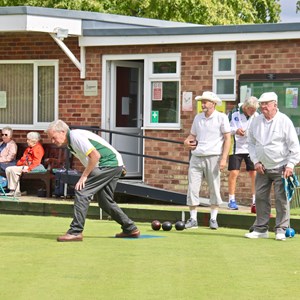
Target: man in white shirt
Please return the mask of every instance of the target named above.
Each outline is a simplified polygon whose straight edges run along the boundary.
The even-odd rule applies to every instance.
[[[286,178],[292,175],[294,167],[300,162],[300,150],[298,136],[291,120],[277,109],[278,97],[274,92],[268,92],[261,95],[259,99],[261,115],[254,119],[249,129],[248,136],[248,150],[257,172],[255,186],[256,184],[256,219],[253,228],[255,230],[244,235],[248,238],[268,238],[268,227],[271,209],[271,202],[270,195],[272,184],[274,184],[275,203],[276,211],[276,222],[274,230],[276,235],[276,240],[286,240],[285,231],[288,226],[289,215],[288,214],[288,203],[282,179],[282,176]]]
[[[201,185],[203,178],[207,181],[210,193],[211,214],[209,227],[216,230],[218,226],[217,220],[218,208],[222,201],[220,193],[220,171],[226,166],[228,153],[230,146],[230,127],[228,118],[224,113],[218,112],[215,108],[217,104],[221,104],[221,101],[215,93],[208,92],[203,92],[202,96],[197,96],[195,100],[201,100],[202,113],[196,115],[193,122],[190,133],[183,144],[191,150],[191,156],[188,174],[189,185],[188,186],[187,200],[190,210],[190,218],[185,225],[186,229],[198,227],[197,218],[197,207],[200,203],[199,195]]]
[[[230,112],[229,117],[230,124],[231,130],[231,146],[229,156],[228,169],[229,173],[228,182],[228,191],[229,197],[228,208],[232,210],[238,210],[238,206],[236,201],[235,194],[237,178],[239,174],[241,166],[242,161],[244,161],[246,166],[246,170],[248,173],[251,180],[252,204],[251,211],[254,211],[255,203],[255,178],[256,174],[255,169],[253,163],[250,158],[248,148],[247,135],[248,129],[253,119],[258,116],[257,110],[258,108],[258,102],[256,97],[251,96],[242,103],[232,111]]]

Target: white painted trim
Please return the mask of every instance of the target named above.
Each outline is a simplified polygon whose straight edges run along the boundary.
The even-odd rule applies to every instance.
[[[116,55],[102,55],[102,100],[101,105],[102,109],[101,114],[101,128],[109,128],[109,109],[106,104],[106,99],[112,95],[108,95],[110,88],[108,84],[107,76],[110,76],[110,69],[109,62],[113,60],[144,60],[144,126],[141,128],[144,130],[148,129],[167,130],[181,130],[181,118],[181,74],[181,53],[163,53],[159,54],[138,54]],[[174,78],[171,73],[169,81],[178,80],[179,82],[179,108],[178,113],[179,121],[176,125],[172,123],[168,124],[169,123],[161,124],[163,123],[154,124],[150,123],[150,117],[146,113],[147,109],[151,109],[149,107],[150,103],[147,104],[147,100],[145,100],[151,92],[150,88],[151,82],[153,78],[150,79],[150,73],[149,69],[150,61],[151,59],[151,62],[155,61],[154,57],[159,61],[164,58],[172,58],[171,60],[175,59],[178,63],[178,77]]]
[[[71,51],[64,43],[61,39],[57,38],[55,34],[50,34],[50,35],[58,45],[63,51],[70,59],[79,70],[80,72],[82,69],[82,67],[80,62],[79,62],[75,56]]]
[[[79,46],[107,46],[130,45],[175,44],[198,43],[218,43],[227,42],[250,41],[264,41],[275,40],[300,39],[300,31],[294,31],[292,32],[275,32],[253,33],[229,34],[219,34],[197,35],[177,35],[141,36],[126,36],[118,37],[120,36],[83,37],[79,37]]]
[[[38,83],[37,74],[37,70],[39,66],[54,66],[55,70],[54,93],[54,119],[58,119],[59,111],[59,80],[59,60],[4,60],[0,60],[0,63],[11,64],[33,64],[33,85],[34,83],[33,92],[33,98],[34,96],[33,103],[33,124],[10,124],[8,125],[17,130],[46,130],[49,124],[48,122],[38,122],[37,119],[38,104],[37,93],[37,87]],[[3,128],[7,124],[0,124]]]
[[[84,47],[80,47],[80,63],[81,61],[80,77],[81,79],[85,79],[86,77],[86,48]]]
[[[226,51],[214,51],[213,54],[213,92],[217,94],[224,101],[235,101],[236,95],[235,93],[236,89],[236,61],[237,51],[235,50],[228,50]],[[217,93],[217,80],[219,79],[232,79],[233,81],[233,93],[231,94],[221,94]],[[229,71],[219,71],[218,68],[219,63],[219,59],[223,59],[221,58],[227,58],[231,60],[231,70]]]
[[[63,18],[55,17],[40,16],[24,15],[1,15],[0,18],[1,22],[0,23],[0,32],[11,32],[28,31],[50,33],[54,33],[59,28],[68,29],[69,35],[74,35],[78,36],[82,34],[82,20],[78,19]]]

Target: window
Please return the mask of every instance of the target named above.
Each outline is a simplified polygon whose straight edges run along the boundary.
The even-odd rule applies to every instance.
[[[58,61],[0,61],[0,114],[1,124],[11,126],[15,129],[41,129],[45,129],[48,123],[54,120],[58,114],[57,110],[58,94]]]
[[[235,97],[236,85],[236,51],[215,51],[213,55],[213,90],[222,100],[226,101],[226,100],[230,101],[235,100],[236,96]]]
[[[176,129],[180,128],[180,54],[159,54],[154,57],[150,56],[147,61],[147,67],[146,74],[149,80],[145,80],[145,111],[144,126],[147,128],[172,129]]]

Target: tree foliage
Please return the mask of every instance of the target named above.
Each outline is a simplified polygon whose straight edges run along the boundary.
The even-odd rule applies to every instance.
[[[165,20],[185,22],[200,24],[213,25],[239,24],[250,23],[275,23],[280,21],[280,14],[281,10],[279,0],[185,0],[29,0],[25,1],[17,0],[0,0],[0,6],[34,6],[58,8],[93,11],[132,16]],[[300,0],[297,5],[300,6]]]

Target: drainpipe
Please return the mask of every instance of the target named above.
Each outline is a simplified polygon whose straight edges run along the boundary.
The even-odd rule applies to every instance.
[[[58,45],[64,52],[78,69],[80,72],[80,77],[81,79],[85,79],[86,75],[85,54],[86,54],[85,49],[85,47],[80,47],[80,58],[81,62],[77,60],[77,59],[75,56],[68,47],[64,44],[63,40],[57,37],[56,34],[50,33],[49,32],[50,35]]]

